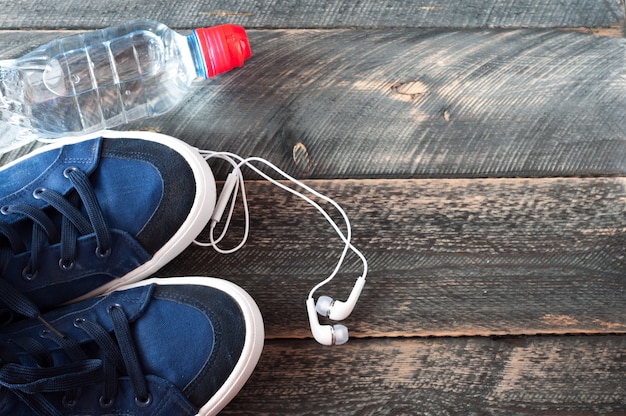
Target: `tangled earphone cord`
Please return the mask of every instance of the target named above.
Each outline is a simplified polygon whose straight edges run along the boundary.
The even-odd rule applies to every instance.
[[[222,192],[227,191],[226,195],[221,195],[216,206],[221,206],[211,220],[209,236],[209,242],[193,241],[197,246],[212,247],[220,254],[230,254],[236,252],[244,246],[249,236],[250,221],[249,209],[247,201],[242,167],[246,166],[264,179],[276,186],[290,193],[299,197],[318,210],[333,228],[345,245],[335,268],[329,276],[312,288],[309,294],[309,299],[320,288],[330,282],[338,273],[346,258],[348,251],[351,251],[359,257],[363,265],[363,272],[360,278],[365,278],[368,271],[368,265],[365,256],[351,243],[352,233],[351,225],[348,216],[338,203],[291,176],[270,162],[262,158],[254,157],[244,158],[231,152],[217,152],[205,150],[198,150],[207,163],[210,159],[220,159],[229,163],[233,168],[224,185]],[[244,234],[240,243],[231,249],[222,249],[217,246],[225,236],[231,221],[236,203],[237,195],[241,191],[245,219]],[[337,224],[321,205],[302,193],[274,179],[252,164],[256,162],[262,163],[284,178],[318,198],[332,205],[341,215],[346,225],[347,234],[344,234]],[[218,238],[214,239],[214,231],[216,224],[220,221],[224,209],[230,200],[230,206],[227,218],[222,232]]]
[[[216,152],[199,150],[200,153],[207,162],[212,158],[220,159],[229,163],[233,168],[224,184],[209,226],[209,242],[202,242],[198,240],[194,240],[194,244],[204,247],[211,247],[217,252],[221,254],[231,254],[241,249],[247,241],[250,227],[250,219],[244,180],[241,170],[241,163],[237,163],[235,159],[244,160],[236,155],[223,152]],[[241,189],[244,212],[244,234],[239,244],[230,249],[222,249],[218,245],[225,236],[230,226],[236,204],[238,194]],[[214,236],[215,227],[220,222],[224,210],[230,199],[230,206],[226,221],[221,234],[216,240]]]

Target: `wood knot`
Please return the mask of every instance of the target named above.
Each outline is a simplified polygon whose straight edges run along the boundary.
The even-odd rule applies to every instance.
[[[399,82],[391,86],[392,91],[396,93],[406,97],[412,101],[417,99],[427,94],[428,92],[428,88],[426,84],[418,80],[414,80],[416,81]]]
[[[252,13],[223,10],[211,10],[213,11],[204,12],[200,12],[200,14],[211,15],[209,16],[231,17],[250,17],[254,16]]]
[[[302,142],[298,141],[294,146],[292,150],[292,157],[296,166],[298,170],[307,175],[311,174],[313,169],[313,165],[306,147]]]

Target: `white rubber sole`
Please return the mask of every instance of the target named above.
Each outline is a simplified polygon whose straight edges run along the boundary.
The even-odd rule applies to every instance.
[[[261,313],[257,305],[250,295],[243,289],[231,282],[215,278],[214,277],[181,277],[153,278],[121,287],[117,290],[122,290],[151,284],[164,285],[200,285],[215,288],[226,293],[236,301],[243,313],[245,325],[245,342],[240,358],[231,374],[221,388],[200,409],[196,416],[214,416],[232,400],[246,383],[260,359],[264,343],[264,327]]]
[[[191,244],[207,225],[213,212],[216,202],[216,184],[210,167],[200,154],[197,149],[176,138],[155,132],[141,131],[129,132],[103,131],[89,137],[102,137],[111,139],[118,138],[129,138],[153,141],[167,146],[178,152],[188,163],[193,173],[196,183],[196,195],[191,209],[186,219],[179,229],[165,245],[154,254],[153,258],[124,276],[106,284],[76,300],[85,299],[115,290],[124,285],[139,281],[150,276],[172,260]]]
[[[166,244],[153,255],[152,259],[125,275],[71,301],[74,302],[86,299],[112,291],[122,286],[139,281],[150,276],[168,263],[190,245],[206,226],[209,221],[216,203],[216,187],[214,177],[210,168],[197,149],[180,140],[170,136],[150,131],[117,131],[105,130],[82,136],[57,139],[51,144],[37,149],[2,168],[5,169],[33,155],[49,151],[66,145],[103,137],[108,139],[125,138],[145,140],[162,144],[178,152],[187,162],[192,170],[196,185],[196,192],[192,207],[187,217],[179,229]]]

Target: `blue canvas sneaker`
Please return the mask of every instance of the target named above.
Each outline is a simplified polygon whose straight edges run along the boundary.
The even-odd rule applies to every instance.
[[[185,277],[147,280],[124,287],[105,295],[61,307],[42,316],[47,325],[35,319],[15,322],[5,327],[0,338],[0,414],[13,416],[90,415],[160,415],[165,416],[214,415],[234,397],[249,377],[259,359],[263,346],[264,331],[260,312],[251,297],[242,289],[227,281],[204,277]]]
[[[20,317],[35,318],[44,311],[63,303],[87,298],[148,277],[186,248],[207,224],[215,203],[215,183],[209,167],[196,149],[175,138],[149,132],[105,132],[96,137],[86,137],[44,147],[0,169],[0,326]]]

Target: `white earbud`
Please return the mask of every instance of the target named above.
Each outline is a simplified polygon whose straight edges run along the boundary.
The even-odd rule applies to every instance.
[[[314,300],[312,298],[308,298],[306,304],[307,310],[312,334],[316,341],[323,345],[341,345],[347,342],[349,338],[348,329],[343,325],[335,324],[337,325],[321,325],[319,322]]]
[[[361,275],[357,280],[347,300],[346,301],[334,300],[327,296],[320,296],[316,304],[316,310],[321,315],[337,321],[345,319],[351,314],[361,293],[365,283],[365,278]]]

